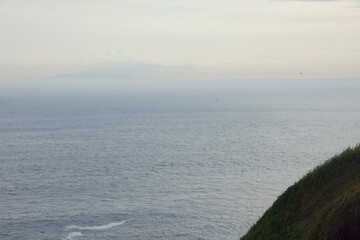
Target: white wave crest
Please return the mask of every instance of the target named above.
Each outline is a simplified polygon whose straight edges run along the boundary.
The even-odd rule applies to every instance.
[[[81,236],[84,235],[80,232],[70,232],[64,240],[71,240],[75,237]]]
[[[121,225],[128,221],[129,220],[123,220],[125,221],[110,223],[106,225],[96,226],[87,226],[83,227],[75,225],[71,225],[66,227],[67,230],[71,229],[86,230],[103,230],[111,228],[117,226]]]

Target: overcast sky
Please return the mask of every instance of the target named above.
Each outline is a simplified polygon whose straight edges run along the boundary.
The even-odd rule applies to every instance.
[[[54,79],[89,79],[91,83],[97,79],[106,78],[115,81],[141,79],[142,84],[160,79],[185,79],[189,82],[201,79],[202,84],[208,79],[216,79],[289,78],[297,78],[302,71],[304,77],[312,78],[345,77],[360,77],[360,2],[353,0],[325,1],[293,0],[163,0],[0,0],[0,82],[29,81],[40,78],[50,81]]]

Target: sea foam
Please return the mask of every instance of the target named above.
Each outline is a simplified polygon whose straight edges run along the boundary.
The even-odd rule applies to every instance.
[[[70,232],[64,240],[71,240],[75,237],[84,235],[80,232]]]
[[[125,221],[110,223],[105,225],[97,226],[85,226],[83,227],[75,225],[71,225],[66,227],[66,230],[72,229],[85,230],[104,230],[117,226],[121,225],[128,221],[129,220],[123,220]]]

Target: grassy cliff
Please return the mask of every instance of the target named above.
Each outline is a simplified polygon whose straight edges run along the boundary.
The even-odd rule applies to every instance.
[[[264,239],[289,240],[293,239],[300,240],[322,239],[326,240],[345,239],[360,239],[360,144],[356,147],[347,149],[339,155],[335,156],[309,173],[299,181],[287,189],[273,204],[241,240],[260,240]]]

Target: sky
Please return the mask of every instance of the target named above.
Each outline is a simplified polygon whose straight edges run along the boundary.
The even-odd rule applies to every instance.
[[[348,85],[358,84],[360,77],[360,1],[354,0],[174,0],[0,0],[0,86],[11,85],[44,85],[49,84],[74,86],[89,85],[96,87],[104,85],[121,87],[168,86],[220,86],[225,83],[230,86],[280,84],[321,78],[323,82],[336,83],[337,79],[348,79]]]

